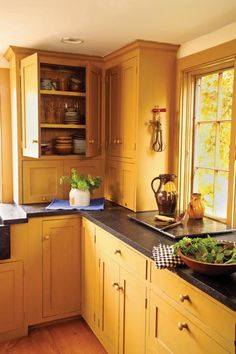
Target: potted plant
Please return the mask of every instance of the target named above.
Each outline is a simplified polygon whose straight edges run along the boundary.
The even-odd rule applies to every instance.
[[[94,190],[94,189],[98,188],[101,184],[101,179],[99,176],[95,177],[88,175],[87,178],[82,175],[77,174],[77,170],[73,168],[72,170],[71,168],[71,175],[69,176],[61,176],[60,179],[60,183],[61,185],[64,181],[70,184],[71,185],[71,189],[69,195],[69,202],[71,206],[88,206],[90,203],[90,194],[92,194]]]

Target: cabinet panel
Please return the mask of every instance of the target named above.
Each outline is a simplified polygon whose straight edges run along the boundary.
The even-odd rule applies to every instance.
[[[119,283],[122,288],[120,292],[121,297],[120,306],[120,340],[119,353],[128,354],[141,354],[145,353],[145,348],[146,310],[145,306],[146,292],[146,287],[145,283],[141,281],[133,275],[127,271],[120,267],[120,283]]]
[[[63,161],[23,161],[23,203],[40,203],[50,201],[55,197],[63,199],[63,187],[59,183],[60,176],[64,175],[63,174]]]
[[[106,75],[106,123],[107,121],[106,127],[107,131],[106,132],[107,145],[108,149],[108,154],[112,156],[117,156],[117,157],[121,155],[121,146],[118,142],[122,139],[122,129],[120,116],[121,98],[121,70],[120,65],[107,70]]]
[[[89,97],[89,103],[87,107],[87,129],[86,133],[87,137],[87,145],[86,156],[91,157],[99,155],[101,152],[101,86],[102,70],[90,64],[89,71],[89,77],[88,81],[89,85],[88,89]]]
[[[99,282],[100,286],[99,299],[99,332],[100,338],[108,353],[118,353],[119,329],[119,292],[117,289],[117,284],[119,284],[119,267],[109,256],[104,253],[100,253],[100,267]]]
[[[80,280],[81,282],[80,275],[81,270],[80,263],[81,259],[80,230],[80,219],[65,219],[63,220],[57,220],[43,221],[43,317],[48,317],[77,311],[80,312]]]
[[[96,255],[95,232],[95,225],[83,218],[82,243],[82,313],[83,317],[89,326],[94,330],[95,328],[95,314],[96,316],[95,308],[96,298],[99,298],[96,295]]]
[[[121,111],[122,133],[122,139],[120,142],[122,149],[122,156],[128,158],[135,158],[135,143],[136,131],[135,131],[137,115],[137,69],[136,58],[134,57],[122,63],[121,68],[122,68],[121,81]]]
[[[106,169],[106,198],[119,204],[131,209],[134,209],[135,205],[135,166],[134,164],[117,161],[111,160],[107,160]]]
[[[229,353],[193,323],[165,301],[161,298],[151,291],[150,294],[150,304],[149,335],[148,344],[150,352],[157,353],[162,353],[189,354],[191,348],[191,354],[207,353],[222,354]]]
[[[153,262],[151,265],[152,269],[151,274],[151,281],[153,285],[161,289],[185,310],[186,310],[198,318],[211,328],[218,332],[219,335],[226,338],[227,340],[232,342],[234,340],[235,332],[235,320],[231,314],[220,304],[215,303],[212,299],[186,282],[167,270],[159,270],[154,268]],[[224,325],[222,325],[222,318],[224,318]],[[184,295],[185,299],[182,299]],[[218,316],[215,316],[216,312]]]
[[[101,186],[97,189],[95,189],[93,195],[92,193],[91,198],[95,198],[102,197],[104,196],[103,189],[104,182],[103,175],[103,167],[102,160],[89,159],[87,160],[64,160],[64,171],[63,175],[70,175],[72,167],[73,168],[75,168],[78,172],[78,174],[82,174],[86,176],[89,174],[93,176],[99,176],[102,178],[102,182]],[[70,190],[70,186],[68,184],[64,184],[63,189],[64,187],[64,198],[68,200],[68,195]]]
[[[107,101],[106,106],[106,116],[108,128],[107,131],[108,154],[111,156],[122,157],[132,159],[135,157],[136,144],[136,130],[137,108],[137,66],[136,59],[135,57],[123,62],[119,66],[113,67],[106,72],[107,83],[106,88]]]
[[[39,156],[39,142],[40,138],[39,129],[39,64],[38,57],[37,53],[34,54],[21,60],[21,93],[22,115],[22,130],[23,156],[38,158]]]
[[[0,264],[0,285],[1,283],[0,300],[1,307],[0,316],[0,335],[6,332],[14,331],[23,326],[23,262],[17,261],[19,262],[4,263]]]

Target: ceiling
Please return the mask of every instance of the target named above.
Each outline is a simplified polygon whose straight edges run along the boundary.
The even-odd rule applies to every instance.
[[[187,0],[68,0],[10,0],[6,1],[0,0],[0,53],[4,53],[9,45],[14,45],[42,49],[76,53],[84,53],[103,56],[137,39],[149,40],[179,44],[189,41],[207,33],[211,32],[236,21],[236,0],[199,0],[195,1]],[[83,44],[64,44],[59,40],[64,36],[80,38],[84,40]]]

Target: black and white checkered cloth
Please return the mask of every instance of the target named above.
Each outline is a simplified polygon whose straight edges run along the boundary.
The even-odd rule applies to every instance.
[[[152,251],[155,264],[155,267],[160,269],[169,268],[173,268],[177,266],[184,265],[184,264],[179,256],[177,256],[173,255],[173,246],[166,245],[162,244],[157,245],[159,246],[154,246]]]

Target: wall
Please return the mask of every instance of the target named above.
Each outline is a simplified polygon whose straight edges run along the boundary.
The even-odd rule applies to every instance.
[[[0,68],[9,68],[9,64],[7,60],[3,57],[4,56],[0,54]]]
[[[9,69],[1,68],[0,71],[0,117],[1,129],[0,133],[1,147],[1,156],[0,161],[2,172],[2,200],[4,202],[12,202],[12,166],[12,149],[11,126],[11,115],[10,92],[10,76]]]
[[[181,44],[181,46],[178,52],[178,58],[181,58],[201,51],[218,45],[231,40],[236,39],[236,22],[233,23],[228,25],[221,28],[216,31],[212,32],[188,42]]]

